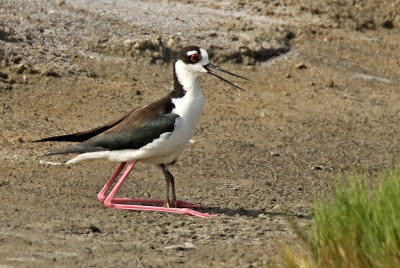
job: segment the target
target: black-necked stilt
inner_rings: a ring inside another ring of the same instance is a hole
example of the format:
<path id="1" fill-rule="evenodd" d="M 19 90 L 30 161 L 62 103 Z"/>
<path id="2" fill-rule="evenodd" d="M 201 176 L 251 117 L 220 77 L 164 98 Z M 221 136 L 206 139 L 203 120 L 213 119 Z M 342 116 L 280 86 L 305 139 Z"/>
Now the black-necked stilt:
<path id="1" fill-rule="evenodd" d="M 214 216 L 207 213 L 201 213 L 190 209 L 202 207 L 176 199 L 174 180 L 173 176 L 167 168 L 174 163 L 185 148 L 192 136 L 202 114 L 204 103 L 204 97 L 199 84 L 199 77 L 207 73 L 213 75 L 237 88 L 242 89 L 214 73 L 210 68 L 241 78 L 246 78 L 232 73 L 213 65 L 209 61 L 207 52 L 203 49 L 196 46 L 188 46 L 181 50 L 173 67 L 174 89 L 167 96 L 151 104 L 134 109 L 120 118 L 105 125 L 88 131 L 42 139 L 35 142 L 56 141 L 81 142 L 77 144 L 45 154 L 50 155 L 77 153 L 78 155 L 68 161 L 67 164 L 73 163 L 87 159 L 104 158 L 121 163 L 117 170 L 99 193 L 97 198 L 108 207 L 119 209 L 162 211 L 204 217 Z M 160 200 L 136 199 L 128 198 L 114 198 L 117 192 L 137 161 L 149 163 L 156 165 L 163 171 L 166 182 L 166 201 Z M 108 196 L 107 193 L 127 162 L 131 162 Z M 170 187 L 172 192 L 170 197 Z"/>

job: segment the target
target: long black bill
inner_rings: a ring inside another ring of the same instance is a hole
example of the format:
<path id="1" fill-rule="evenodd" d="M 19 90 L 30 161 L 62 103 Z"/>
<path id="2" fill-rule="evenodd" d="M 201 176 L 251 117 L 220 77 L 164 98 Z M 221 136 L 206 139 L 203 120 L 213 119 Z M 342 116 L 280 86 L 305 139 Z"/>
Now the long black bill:
<path id="1" fill-rule="evenodd" d="M 210 68 L 229 74 L 229 75 L 237 77 L 242 79 L 249 80 L 248 78 L 232 73 L 221 68 L 210 63 L 207 63 L 209 64 L 203 66 L 207 71 L 210 74 L 231 85 L 234 87 L 239 89 L 243 91 L 247 91 L 246 90 L 236 85 L 222 77 L 210 70 Z"/>

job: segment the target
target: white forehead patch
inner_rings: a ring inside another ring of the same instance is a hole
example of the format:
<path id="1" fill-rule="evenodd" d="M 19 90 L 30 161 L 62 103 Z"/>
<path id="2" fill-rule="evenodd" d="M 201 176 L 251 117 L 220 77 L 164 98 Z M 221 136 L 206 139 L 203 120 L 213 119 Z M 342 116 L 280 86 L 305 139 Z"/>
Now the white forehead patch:
<path id="1" fill-rule="evenodd" d="M 195 50 L 191 51 L 189 51 L 187 52 L 187 56 L 191 56 L 192 55 L 197 54 L 197 51 Z"/>
<path id="2" fill-rule="evenodd" d="M 207 56 L 208 58 L 208 54 L 204 49 L 200 48 L 200 52 L 202 56 L 203 57 Z"/>
<path id="3" fill-rule="evenodd" d="M 208 54 L 205 49 L 200 48 L 200 52 L 202 59 L 201 61 L 205 63 L 208 63 Z"/>

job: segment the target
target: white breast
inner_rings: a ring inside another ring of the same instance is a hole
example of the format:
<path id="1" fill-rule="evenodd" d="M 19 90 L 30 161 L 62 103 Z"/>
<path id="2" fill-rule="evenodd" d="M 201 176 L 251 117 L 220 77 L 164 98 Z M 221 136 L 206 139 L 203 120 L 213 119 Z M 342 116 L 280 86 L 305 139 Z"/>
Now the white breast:
<path id="1" fill-rule="evenodd" d="M 151 143 L 140 149 L 141 153 L 141 161 L 153 163 L 155 164 L 170 163 L 176 160 L 186 147 L 192 136 L 203 112 L 204 102 L 204 97 L 200 89 L 190 93 L 189 92 L 182 98 L 172 100 L 175 106 L 172 112 L 178 114 L 180 117 L 176 119 L 174 130 L 172 133 L 165 133 Z"/>

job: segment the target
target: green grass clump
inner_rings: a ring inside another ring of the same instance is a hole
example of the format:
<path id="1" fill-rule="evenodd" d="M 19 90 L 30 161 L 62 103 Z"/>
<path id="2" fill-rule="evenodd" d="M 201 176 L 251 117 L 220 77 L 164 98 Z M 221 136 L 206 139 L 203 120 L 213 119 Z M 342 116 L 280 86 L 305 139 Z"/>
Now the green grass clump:
<path id="1" fill-rule="evenodd" d="M 311 232 L 311 237 L 306 242 L 311 250 L 309 256 L 304 256 L 304 252 L 286 254 L 288 267 L 400 267 L 400 168 L 381 173 L 378 182 L 373 184 L 368 181 L 368 176 L 364 174 L 354 174 L 347 177 L 343 183 L 337 186 L 330 197 L 316 203 L 314 210 L 314 222 Z"/>

